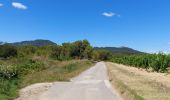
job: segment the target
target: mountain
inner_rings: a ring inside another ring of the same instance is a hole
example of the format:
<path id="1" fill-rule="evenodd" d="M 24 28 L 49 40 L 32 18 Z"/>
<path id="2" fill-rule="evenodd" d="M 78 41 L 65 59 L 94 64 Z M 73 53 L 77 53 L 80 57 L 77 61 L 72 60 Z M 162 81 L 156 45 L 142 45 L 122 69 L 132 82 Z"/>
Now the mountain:
<path id="1" fill-rule="evenodd" d="M 4 43 L 5 42 L 1 42 L 0 40 L 0 45 L 3 45 Z"/>
<path id="2" fill-rule="evenodd" d="M 55 45 L 57 44 L 49 40 L 45 40 L 39 39 L 38 40 L 28 41 L 23 41 L 21 42 L 9 43 L 15 46 L 24 46 L 28 45 L 39 46 L 54 45 Z"/>
<path id="3" fill-rule="evenodd" d="M 103 49 L 106 50 L 107 50 L 113 53 L 113 55 L 117 56 L 128 55 L 138 54 L 142 54 L 145 52 L 141 52 L 127 47 L 94 47 L 94 49 L 99 50 Z M 46 40 L 39 39 L 31 41 L 26 41 L 11 43 L 7 43 L 15 46 L 24 46 L 28 45 L 39 46 L 54 45 L 58 45 L 57 44 L 49 40 Z M 3 44 L 3 42 L 0 42 L 0 44 Z"/>
<path id="4" fill-rule="evenodd" d="M 140 54 L 144 54 L 144 52 L 142 52 L 135 50 L 131 48 L 125 47 L 95 47 L 96 50 L 103 50 L 101 49 L 107 50 L 113 53 L 113 55 L 117 56 L 126 55 Z"/>

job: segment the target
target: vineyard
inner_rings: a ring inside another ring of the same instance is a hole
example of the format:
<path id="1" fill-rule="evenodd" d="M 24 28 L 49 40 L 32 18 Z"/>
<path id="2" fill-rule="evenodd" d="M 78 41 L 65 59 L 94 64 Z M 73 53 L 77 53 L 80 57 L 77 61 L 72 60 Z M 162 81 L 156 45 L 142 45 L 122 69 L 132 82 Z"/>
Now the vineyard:
<path id="1" fill-rule="evenodd" d="M 170 55 L 161 54 L 161 53 L 159 54 L 148 54 L 140 55 L 136 55 L 121 57 L 114 57 L 112 60 L 113 62 L 126 65 L 133 66 L 140 68 L 143 68 L 147 70 L 150 70 L 158 72 L 167 72 L 170 67 Z"/>

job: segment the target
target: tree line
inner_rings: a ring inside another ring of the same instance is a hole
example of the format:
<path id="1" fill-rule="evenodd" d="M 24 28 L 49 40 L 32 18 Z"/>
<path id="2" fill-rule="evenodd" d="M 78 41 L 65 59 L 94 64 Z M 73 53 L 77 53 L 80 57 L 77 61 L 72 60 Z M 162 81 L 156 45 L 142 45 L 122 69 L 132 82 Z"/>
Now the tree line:
<path id="1" fill-rule="evenodd" d="M 121 56 L 116 56 L 109 51 L 108 51 L 104 49 L 96 49 L 90 45 L 90 43 L 86 40 L 81 40 L 70 43 L 64 43 L 61 45 L 56 45 L 36 46 L 31 45 L 21 46 L 15 46 L 8 44 L 1 43 L 0 48 L 0 59 L 4 59 L 17 58 L 15 59 L 22 58 L 31 58 L 35 56 L 41 58 L 53 59 L 61 61 L 67 60 L 78 59 L 86 59 L 98 61 L 105 60 L 110 60 L 114 62 L 123 64 L 133 66 L 140 68 L 144 68 L 148 70 L 152 69 L 151 70 L 159 72 L 166 72 L 170 67 L 170 55 L 166 55 L 161 53 L 159 54 L 137 54 L 125 56 L 123 53 Z"/>
<path id="2" fill-rule="evenodd" d="M 0 58 L 3 59 L 8 59 L 12 57 L 30 57 L 35 55 L 40 56 L 50 57 L 50 58 L 58 60 L 63 60 L 80 59 L 85 59 L 102 60 L 108 60 L 110 59 L 112 55 L 109 51 L 105 50 L 95 50 L 90 44 L 87 40 L 79 40 L 81 41 L 76 41 L 72 43 L 64 43 L 61 45 L 54 45 L 40 46 L 25 45 L 27 46 L 15 46 L 8 44 L 4 44 L 0 45 Z"/>

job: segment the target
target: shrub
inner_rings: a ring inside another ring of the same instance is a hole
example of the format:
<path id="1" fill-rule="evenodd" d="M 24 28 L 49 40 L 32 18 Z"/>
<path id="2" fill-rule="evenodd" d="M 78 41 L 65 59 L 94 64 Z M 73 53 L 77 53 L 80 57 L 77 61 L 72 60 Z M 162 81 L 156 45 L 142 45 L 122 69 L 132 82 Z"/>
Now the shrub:
<path id="1" fill-rule="evenodd" d="M 22 64 L 21 64 L 17 66 L 17 70 L 18 70 L 20 74 L 25 75 L 29 73 L 32 73 L 36 71 L 40 71 L 45 69 L 45 67 L 44 63 L 38 61 L 30 60 L 29 62 Z"/>
<path id="2" fill-rule="evenodd" d="M 8 65 L 0 65 L 0 78 L 7 79 L 17 78 L 19 73 L 16 66 Z"/>

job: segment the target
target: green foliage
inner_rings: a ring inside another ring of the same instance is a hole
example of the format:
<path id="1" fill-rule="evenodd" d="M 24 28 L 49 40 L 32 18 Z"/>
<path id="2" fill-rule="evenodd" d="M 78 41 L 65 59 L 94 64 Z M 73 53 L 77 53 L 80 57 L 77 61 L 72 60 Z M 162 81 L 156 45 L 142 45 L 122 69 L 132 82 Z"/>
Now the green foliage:
<path id="1" fill-rule="evenodd" d="M 77 69 L 79 66 L 76 66 L 79 64 L 74 63 L 72 64 L 70 64 L 63 67 L 64 70 L 68 72 L 71 72 Z"/>
<path id="2" fill-rule="evenodd" d="M 0 100 L 13 100 L 13 99 L 18 93 L 18 91 L 16 91 L 18 88 L 19 84 L 17 83 L 21 82 L 17 79 L 5 80 L 7 79 L 0 78 Z"/>
<path id="3" fill-rule="evenodd" d="M 0 56 L 1 58 L 18 57 L 17 59 L 31 58 L 34 57 L 38 58 L 38 57 L 46 59 L 50 58 L 49 57 L 49 56 L 53 58 L 54 59 L 62 61 L 64 60 L 79 59 L 86 59 L 103 60 L 108 60 L 110 59 L 112 54 L 108 51 L 103 49 L 99 50 L 95 50 L 90 44 L 87 40 L 79 40 L 81 41 L 76 41 L 72 43 L 64 43 L 61 45 L 46 45 L 38 46 L 30 45 L 25 45 L 24 46 L 25 42 L 23 42 L 23 46 L 21 45 L 16 47 L 9 45 L 1 45 L 0 48 Z M 38 41 L 38 45 L 40 43 L 41 41 Z M 26 44 L 27 44 L 27 40 L 26 43 Z"/>
<path id="4" fill-rule="evenodd" d="M 0 67 L 0 98 L 4 98 L 1 100 L 12 100 L 13 97 L 16 96 L 17 91 L 15 90 L 17 90 L 19 86 L 19 82 L 21 81 L 23 77 L 29 74 L 36 72 L 38 72 L 45 69 L 44 63 L 43 63 L 39 61 L 29 60 L 23 63 L 20 62 L 20 64 L 11 65 L 1 64 Z"/>
<path id="5" fill-rule="evenodd" d="M 18 47 L 18 53 L 19 57 L 25 57 L 29 55 L 29 56 L 35 54 L 35 53 L 37 49 L 37 47 L 29 45 L 30 46 L 26 46 Z"/>
<path id="6" fill-rule="evenodd" d="M 19 76 L 29 74 L 27 73 L 32 73 L 34 71 L 39 71 L 45 69 L 45 67 L 43 63 L 38 61 L 37 61 L 30 60 L 26 63 L 15 65 L 0 65 L 0 78 L 6 79 L 19 78 Z"/>
<path id="7" fill-rule="evenodd" d="M 93 59 L 96 60 L 110 60 L 112 56 L 111 52 L 103 49 L 104 50 L 100 49 L 102 50 L 97 50 L 93 51 Z"/>
<path id="8" fill-rule="evenodd" d="M 38 61 L 30 60 L 26 63 L 22 64 L 21 64 L 17 66 L 17 71 L 19 74 L 26 75 L 30 73 L 37 72 L 35 71 L 40 71 L 45 69 L 45 67 L 44 63 Z"/>
<path id="9" fill-rule="evenodd" d="M 84 41 L 78 41 L 71 43 L 63 43 L 62 46 L 55 46 L 52 50 L 51 56 L 54 58 L 59 59 L 57 60 L 62 60 L 77 59 L 88 59 L 92 58 L 92 53 L 93 49 L 90 44 L 87 40 L 82 40 Z"/>
<path id="10" fill-rule="evenodd" d="M 153 71 L 160 72 L 166 72 L 170 66 L 170 55 L 161 54 L 161 53 L 159 54 L 151 54 L 141 55 L 137 55 L 122 57 L 116 57 L 111 60 L 114 62 L 119 63 L 127 65 L 134 66 L 139 68 L 152 69 Z"/>
<path id="11" fill-rule="evenodd" d="M 0 78 L 6 79 L 10 79 L 16 77 L 18 77 L 18 73 L 17 68 L 16 66 L 8 65 L 0 65 Z"/>
<path id="12" fill-rule="evenodd" d="M 0 45 L 0 58 L 4 58 L 13 57 L 17 55 L 17 51 L 16 47 L 8 45 Z"/>
<path id="13" fill-rule="evenodd" d="M 75 58 L 80 58 L 80 59 L 85 58 L 88 59 L 86 58 L 90 58 L 89 52 L 90 54 L 92 51 L 92 47 L 91 47 L 89 42 L 86 40 L 82 40 L 84 41 L 77 41 L 73 43 L 73 50 L 71 55 Z"/>

